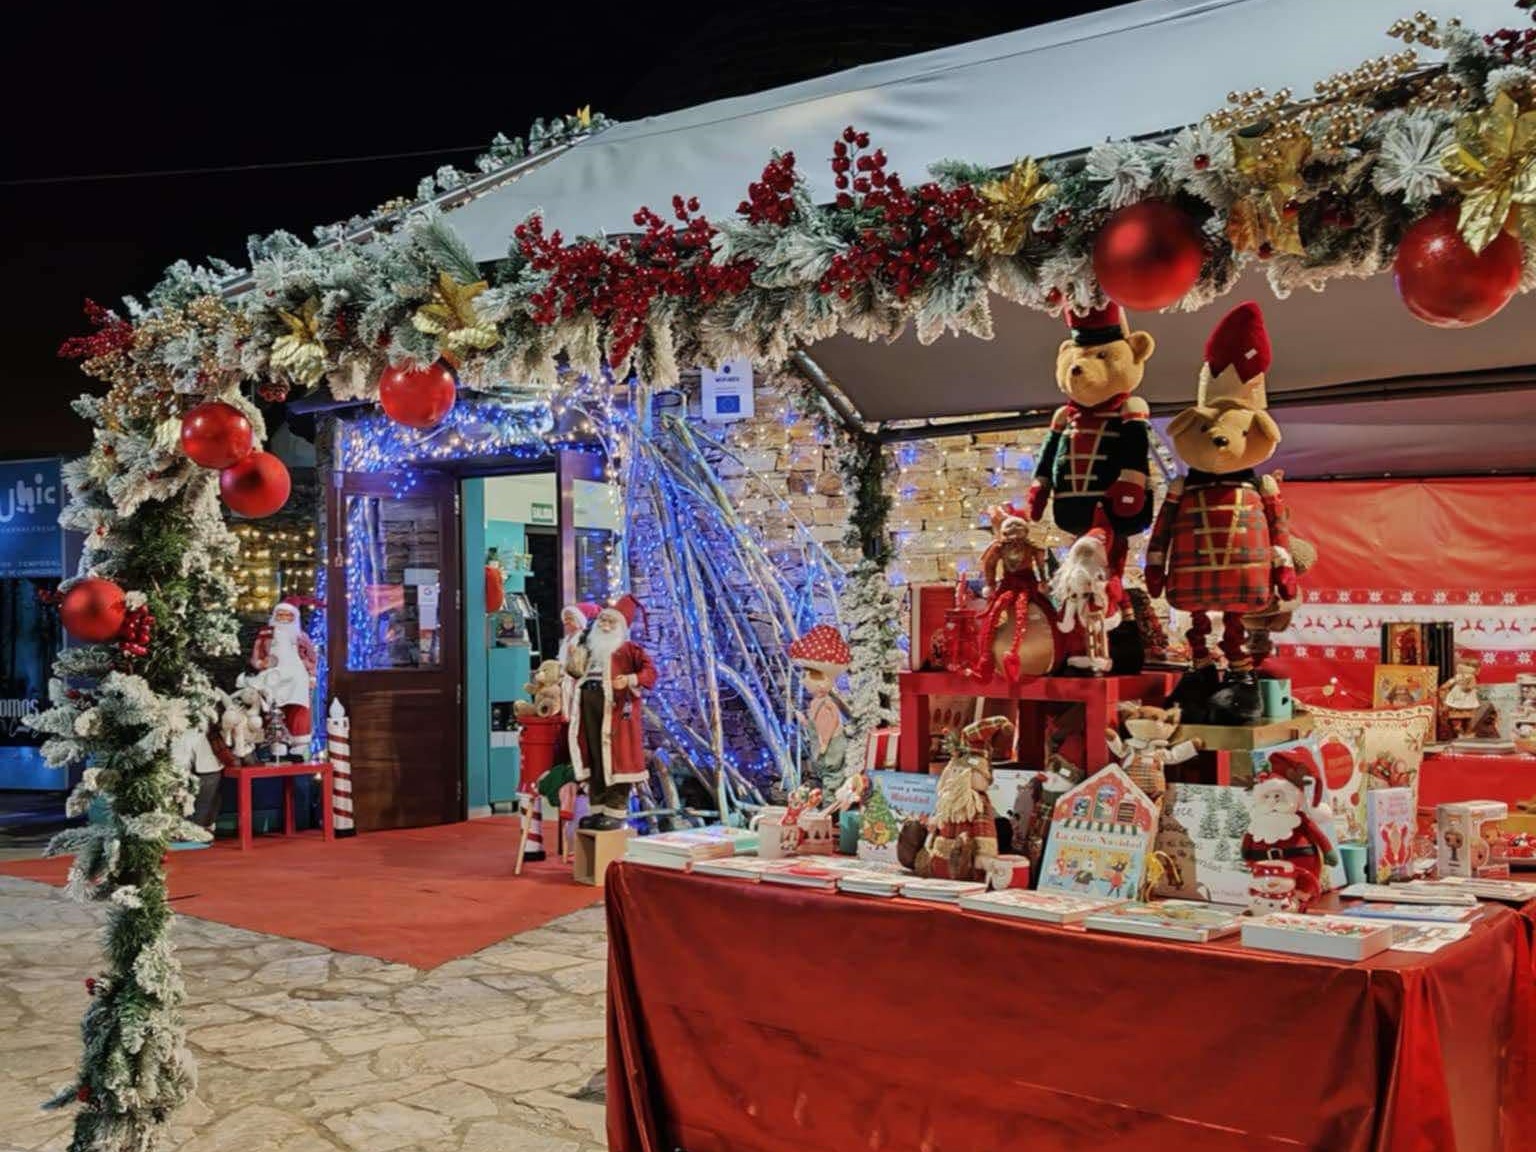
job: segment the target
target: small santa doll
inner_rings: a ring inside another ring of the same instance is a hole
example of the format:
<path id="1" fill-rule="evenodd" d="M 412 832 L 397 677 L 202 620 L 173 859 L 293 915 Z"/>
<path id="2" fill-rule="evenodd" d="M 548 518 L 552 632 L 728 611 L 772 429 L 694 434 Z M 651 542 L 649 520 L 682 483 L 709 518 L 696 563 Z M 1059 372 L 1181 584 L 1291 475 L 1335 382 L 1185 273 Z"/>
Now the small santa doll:
<path id="1" fill-rule="evenodd" d="M 1121 578 L 1112 568 L 1110 559 L 1115 549 L 1113 529 L 1101 513 L 1092 528 L 1074 542 L 1066 558 L 1051 580 L 1050 591 L 1060 605 L 1060 617 L 1057 627 L 1064 633 L 1081 632 L 1083 651 L 1067 657 L 1067 665 L 1101 674 L 1110 671 L 1113 665 L 1109 645 L 1109 633 L 1121 624 L 1126 601 Z"/>
<path id="2" fill-rule="evenodd" d="M 836 681 L 851 665 L 851 652 L 843 637 L 830 625 L 822 624 L 814 627 L 790 645 L 788 653 L 793 663 L 802 670 L 804 686 L 810 698 L 805 710 L 797 715 L 812 735 L 815 756 L 806 780 L 821 787 L 826 794 L 835 794 L 846 777 L 846 743 L 843 726 L 847 708 L 836 692 Z"/>
<path id="3" fill-rule="evenodd" d="M 578 604 L 568 605 L 561 612 L 562 635 L 557 650 L 556 659 L 562 671 L 562 704 L 561 715 L 569 719 L 575 718 L 577 688 L 581 673 L 573 670 L 573 662 L 581 645 L 584 634 L 601 609 L 593 602 L 583 602 Z"/>
<path id="4" fill-rule="evenodd" d="M 938 779 L 934 817 L 924 835 L 918 835 L 919 822 L 904 826 L 898 844 L 898 861 L 921 876 L 964 880 L 987 879 L 999 852 L 996 812 L 989 795 L 993 780 L 991 757 L 993 741 L 1000 734 L 1013 731 L 1011 721 L 994 715 L 966 726 L 953 741 L 952 756 Z"/>
<path id="5" fill-rule="evenodd" d="M 1319 820 L 1328 818 L 1321 801 L 1321 774 L 1303 758 L 1284 750 L 1269 755 L 1268 763 L 1252 788 L 1250 824 L 1241 842 L 1241 858 L 1251 866 L 1258 861 L 1286 861 L 1294 865 L 1296 876 L 1296 898 L 1302 907 L 1321 894 L 1323 864 L 1336 864 L 1340 856 Z"/>
<path id="6" fill-rule="evenodd" d="M 640 603 L 627 593 L 599 611 L 580 644 L 573 646 L 567 667 L 578 678 L 577 701 L 570 730 L 570 749 L 575 777 L 586 785 L 592 812 L 580 821 L 580 827 L 601 830 L 621 829 L 628 815 L 629 794 L 634 784 L 645 779 L 641 691 L 655 688 L 659 674 L 646 651 L 630 639 L 630 630 Z"/>
<path id="7" fill-rule="evenodd" d="M 312 732 L 311 699 L 315 684 L 317 661 L 314 646 L 302 629 L 298 603 L 285 599 L 274 607 L 267 626 L 258 632 L 249 662 L 258 672 L 253 682 L 265 693 L 273 708 L 280 712 L 286 740 L 281 738 L 273 742 L 272 752 L 275 757 L 303 760 L 308 756 Z"/>

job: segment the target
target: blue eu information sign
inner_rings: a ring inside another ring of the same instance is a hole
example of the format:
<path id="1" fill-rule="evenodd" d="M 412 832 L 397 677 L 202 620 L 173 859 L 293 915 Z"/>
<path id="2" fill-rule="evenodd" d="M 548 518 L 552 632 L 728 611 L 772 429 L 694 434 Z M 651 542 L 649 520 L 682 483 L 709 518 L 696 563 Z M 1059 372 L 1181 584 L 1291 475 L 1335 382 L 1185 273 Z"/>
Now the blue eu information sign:
<path id="1" fill-rule="evenodd" d="M 64 501 L 59 462 L 56 458 L 0 462 L 0 578 L 59 577 L 63 575 L 63 536 L 58 520 Z"/>

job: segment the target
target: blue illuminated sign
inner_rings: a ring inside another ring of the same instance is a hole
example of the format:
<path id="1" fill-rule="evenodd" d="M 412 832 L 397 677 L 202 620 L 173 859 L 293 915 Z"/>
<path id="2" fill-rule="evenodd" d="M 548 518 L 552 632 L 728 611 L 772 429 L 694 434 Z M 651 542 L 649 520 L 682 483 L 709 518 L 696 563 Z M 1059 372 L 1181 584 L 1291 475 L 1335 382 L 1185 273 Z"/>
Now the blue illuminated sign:
<path id="1" fill-rule="evenodd" d="M 0 578 L 59 577 L 63 576 L 62 531 L 57 521 L 64 503 L 59 460 L 51 459 L 0 461 Z"/>

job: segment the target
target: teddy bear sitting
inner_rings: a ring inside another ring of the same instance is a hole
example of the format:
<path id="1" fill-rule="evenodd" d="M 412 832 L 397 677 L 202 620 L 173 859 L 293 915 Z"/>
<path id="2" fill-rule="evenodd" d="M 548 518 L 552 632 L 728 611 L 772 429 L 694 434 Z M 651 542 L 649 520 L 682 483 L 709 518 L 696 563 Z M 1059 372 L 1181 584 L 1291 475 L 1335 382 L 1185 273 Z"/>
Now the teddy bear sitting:
<path id="1" fill-rule="evenodd" d="M 527 701 L 515 701 L 514 713 L 519 719 L 531 716 L 542 718 L 557 717 L 562 713 L 561 679 L 562 674 L 559 662 L 555 660 L 544 660 L 533 674 L 533 679 L 524 686 L 532 699 Z"/>
<path id="2" fill-rule="evenodd" d="M 265 695 L 260 688 L 250 683 L 242 674 L 233 693 L 223 694 L 223 709 L 219 718 L 219 735 L 231 754 L 240 762 L 245 762 L 253 755 L 265 736 L 265 715 L 268 705 Z"/>
<path id="3" fill-rule="evenodd" d="M 1070 401 L 1056 411 L 1040 454 L 1026 502 L 1030 520 L 1041 520 L 1049 503 L 1056 526 L 1078 538 L 1097 526 L 1105 537 L 1109 579 L 1118 587 L 1124 568 L 1130 537 L 1147 530 L 1153 518 L 1148 489 L 1149 448 L 1148 407 L 1135 393 L 1156 345 L 1150 333 L 1132 330 L 1118 305 L 1112 304 L 1086 314 L 1065 313 L 1072 335 L 1059 346 L 1056 368 L 1057 385 Z M 1130 661 L 1140 666 L 1140 646 L 1133 628 L 1128 638 L 1135 649 Z M 1115 637 L 1116 654 L 1125 640 Z"/>
<path id="4" fill-rule="evenodd" d="M 1259 306 L 1247 301 L 1223 317 L 1207 342 L 1196 404 L 1171 420 L 1167 433 L 1189 472 L 1170 485 L 1149 541 L 1146 572 L 1149 593 L 1192 615 L 1187 634 L 1193 665 L 1170 697 L 1188 723 L 1253 724 L 1263 716 L 1254 655 L 1247 645 L 1246 616 L 1296 598 L 1298 581 L 1290 550 L 1287 512 L 1274 477 L 1258 477 L 1253 469 L 1271 457 L 1281 440 L 1279 427 L 1267 411 L 1265 376 L 1272 355 Z M 1220 649 L 1228 664 L 1223 682 L 1208 642 L 1211 612 L 1224 616 Z"/>

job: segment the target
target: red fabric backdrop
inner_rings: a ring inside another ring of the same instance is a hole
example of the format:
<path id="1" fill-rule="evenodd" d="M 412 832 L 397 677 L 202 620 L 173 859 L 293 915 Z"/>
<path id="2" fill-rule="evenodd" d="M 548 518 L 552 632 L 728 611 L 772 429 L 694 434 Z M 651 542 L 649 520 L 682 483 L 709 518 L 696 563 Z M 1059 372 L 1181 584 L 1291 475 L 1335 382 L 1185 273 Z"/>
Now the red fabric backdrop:
<path id="1" fill-rule="evenodd" d="M 1286 482 L 1284 492 L 1292 513 L 1292 532 L 1318 546 L 1318 564 L 1302 579 L 1305 601 L 1265 670 L 1272 675 L 1288 676 L 1299 686 L 1318 685 L 1337 675 L 1342 687 L 1369 700 L 1372 669 L 1378 658 L 1380 623 L 1399 620 L 1454 621 L 1460 650 L 1482 655 L 1485 681 L 1511 680 L 1520 670 L 1536 671 L 1536 549 L 1528 534 L 1536 518 L 1536 477 L 1415 481 Z"/>

